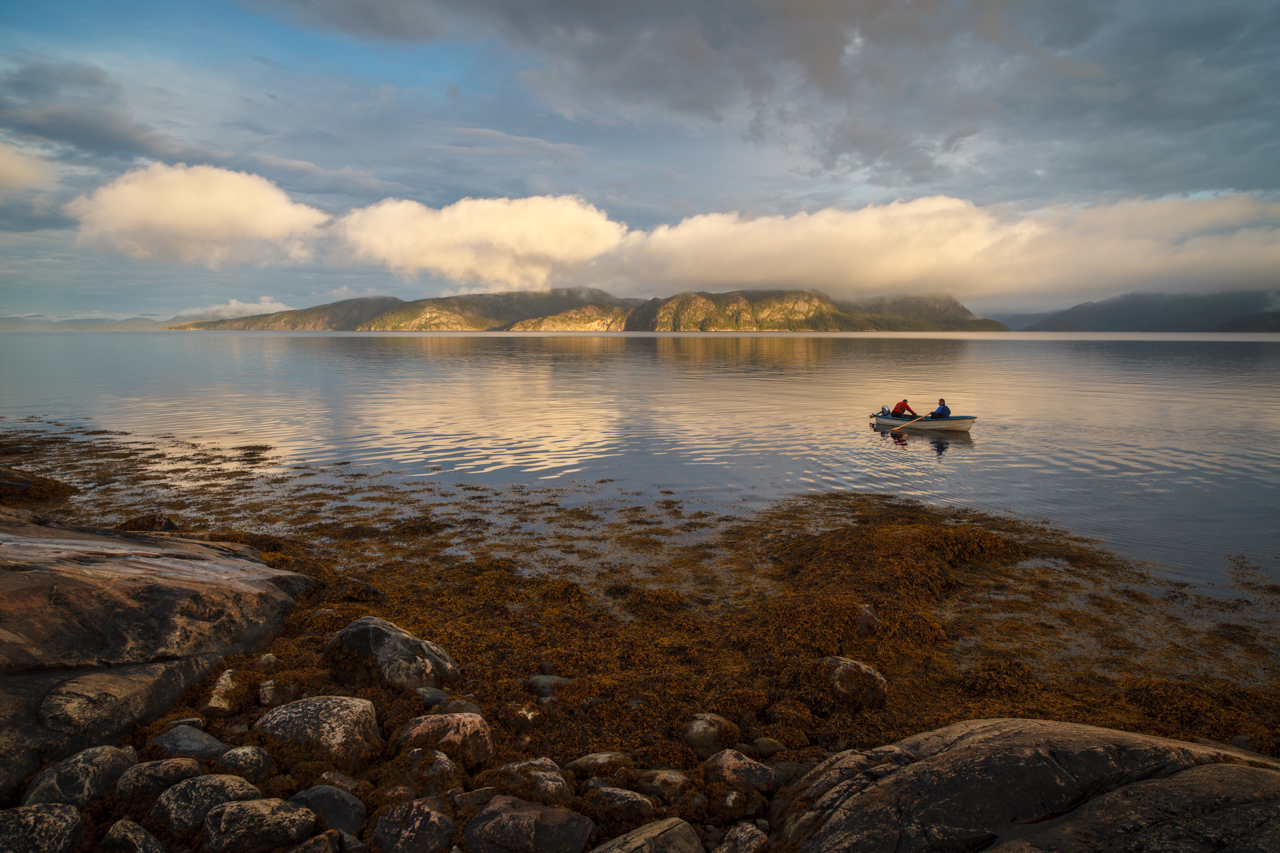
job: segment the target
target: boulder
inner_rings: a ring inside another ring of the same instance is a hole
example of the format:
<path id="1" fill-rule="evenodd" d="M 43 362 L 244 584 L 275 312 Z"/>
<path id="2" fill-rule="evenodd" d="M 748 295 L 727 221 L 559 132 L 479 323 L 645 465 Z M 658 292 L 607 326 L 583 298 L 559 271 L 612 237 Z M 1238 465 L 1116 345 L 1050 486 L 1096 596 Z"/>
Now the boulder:
<path id="1" fill-rule="evenodd" d="M 115 794 L 124 801 L 137 800 L 146 801 L 157 797 L 167 789 L 182 780 L 202 775 L 204 771 L 198 761 L 192 758 L 175 758 L 136 764 L 129 768 L 120 776 L 115 785 Z"/>
<path id="2" fill-rule="evenodd" d="M 219 757 L 230 750 L 229 746 L 206 732 L 188 725 L 178 725 L 151 739 L 162 752 L 172 756 L 209 760 Z"/>
<path id="3" fill-rule="evenodd" d="M 1071 850 L 1083 852 L 1122 849 L 1268 849 L 1261 839 L 1267 819 L 1280 828 L 1280 762 L 1227 747 L 1218 748 L 1083 725 L 1035 720 L 1008 719 L 967 721 L 872 750 L 842 752 L 824 762 L 772 803 L 772 844 L 807 851 L 855 849 L 869 853 L 907 849 Z M 1193 846 L 1217 835 L 1235 839 L 1220 846 Z M 1103 833 L 1105 822 L 1116 821 Z"/>
<path id="4" fill-rule="evenodd" d="M 379 818 L 370 837 L 374 847 L 382 853 L 441 853 L 450 849 L 450 842 L 455 830 L 455 823 L 440 810 L 437 800 L 423 799 L 403 803 L 392 808 Z"/>
<path id="5" fill-rule="evenodd" d="M 244 746 L 229 750 L 218 757 L 216 763 L 219 768 L 230 773 L 244 776 L 256 781 L 265 780 L 270 774 L 273 768 L 273 761 L 267 752 L 260 747 L 252 746 Z"/>
<path id="6" fill-rule="evenodd" d="M 32 781 L 23 799 L 23 806 L 60 803 L 82 807 L 99 798 L 113 786 L 124 772 L 134 764 L 133 755 L 111 746 L 100 746 L 84 750 L 40 772 Z"/>
<path id="7" fill-rule="evenodd" d="M 289 802 L 304 806 L 323 819 L 327 826 L 354 835 L 358 835 L 367 815 L 366 807 L 358 798 L 344 790 L 328 785 L 317 785 L 302 791 L 289 798 Z"/>
<path id="8" fill-rule="evenodd" d="M 454 760 L 468 767 L 474 767 L 493 757 L 495 753 L 490 728 L 483 718 L 474 714 L 456 714 L 436 715 L 432 714 L 411 720 L 402 727 L 395 737 L 396 744 L 402 749 L 420 747 L 440 750 Z"/>
<path id="9" fill-rule="evenodd" d="M 77 847 L 83 835 L 83 828 L 79 810 L 74 806 L 63 804 L 40 804 L 4 810 L 0 810 L 0 849 L 7 853 L 69 853 Z"/>
<path id="10" fill-rule="evenodd" d="M 496 787 L 507 792 L 517 794 L 522 798 L 545 804 L 567 804 L 572 798 L 573 794 L 559 768 L 550 758 L 543 757 L 535 759 L 512 763 L 487 771 L 478 778 L 478 782 Z"/>
<path id="11" fill-rule="evenodd" d="M 221 775 L 203 775 L 178 782 L 161 794 L 150 813 L 150 818 L 164 824 L 170 835 L 179 836 L 198 828 L 204 821 L 210 810 L 225 803 L 260 799 L 262 795 L 258 788 L 237 776 Z"/>
<path id="12" fill-rule="evenodd" d="M 468 849 L 473 853 L 581 853 L 596 830 L 594 822 L 582 815 L 566 809 L 541 805 L 508 796 L 497 796 L 486 807 L 467 823 L 464 833 Z"/>
<path id="13" fill-rule="evenodd" d="M 714 853 L 761 853 L 769 848 L 769 838 L 760 828 L 752 824 L 743 822 L 736 825 L 725 835 L 723 840 L 715 849 Z"/>
<path id="14" fill-rule="evenodd" d="M 366 700 L 340 696 L 322 696 L 298 700 L 269 711 L 258 720 L 253 729 L 272 739 L 287 742 L 297 747 L 323 755 L 348 771 L 358 768 L 380 752 L 382 744 L 373 704 Z"/>
<path id="15" fill-rule="evenodd" d="M 642 793 L 661 797 L 669 805 L 673 805 L 680 801 L 686 792 L 692 790 L 693 785 L 687 774 L 682 771 L 673 769 L 656 769 L 641 772 L 638 776 L 635 787 Z"/>
<path id="16" fill-rule="evenodd" d="M 483 710 L 479 704 L 465 697 L 457 696 L 451 696 L 433 706 L 431 713 L 444 715 L 462 713 L 475 714 L 483 717 Z"/>
<path id="17" fill-rule="evenodd" d="M 405 783 L 422 793 L 443 793 L 465 784 L 465 774 L 460 767 L 444 753 L 438 750 L 416 748 L 404 753 L 401 760 L 388 767 L 380 781 L 385 785 L 394 780 Z"/>
<path id="18" fill-rule="evenodd" d="M 441 684 L 459 678 L 460 670 L 447 651 L 435 644 L 415 637 L 396 625 L 378 617 L 366 616 L 352 622 L 336 634 L 326 647 L 325 654 L 327 660 L 334 668 L 336 678 L 349 684 L 378 683 L 387 686 L 409 689 L 437 687 Z"/>
<path id="19" fill-rule="evenodd" d="M 205 853 L 263 853 L 276 848 L 299 843 L 309 837 L 316 823 L 316 815 L 304 806 L 278 799 L 257 799 L 225 803 L 210 810 L 204 821 L 204 838 L 201 850 Z"/>
<path id="20" fill-rule="evenodd" d="M 681 735 L 683 740 L 702 761 L 721 751 L 731 747 L 738 742 L 740 733 L 739 727 L 720 715 L 707 713 L 698 713 L 682 728 Z"/>
<path id="21" fill-rule="evenodd" d="M 99 853 L 167 853 L 166 848 L 142 826 L 130 820 L 124 819 L 115 822 L 104 836 L 98 848 Z"/>
<path id="22" fill-rule="evenodd" d="M 773 770 L 765 765 L 751 759 L 736 750 L 722 750 L 702 764 L 707 781 L 724 783 L 730 787 L 742 789 L 754 789 L 763 793 L 769 793 L 777 787 L 777 779 Z"/>
<path id="23" fill-rule="evenodd" d="M 298 846 L 289 851 L 289 853 L 355 853 L 356 848 L 353 846 L 344 848 L 344 836 L 340 831 L 331 829 L 318 834 L 314 835 Z M 359 849 L 367 850 L 368 846 L 361 843 Z"/>
<path id="24" fill-rule="evenodd" d="M 704 853 L 703 847 L 697 833 L 690 824 L 679 818 L 670 818 L 645 825 L 594 848 L 593 853 Z"/>
<path id="25" fill-rule="evenodd" d="M 173 534 L 139 534 L 81 530 L 39 521 L 30 514 L 0 507 L 0 537 L 6 564 L 23 570 L 0 572 L 0 612 L 5 613 L 5 642 L 0 647 L 0 775 L 0 805 L 12 802 L 23 782 L 45 761 L 60 759 L 88 747 L 113 741 L 136 725 L 158 716 L 226 656 L 247 652 L 271 640 L 294 603 L 289 591 L 298 592 L 313 583 L 306 577 L 269 568 L 242 545 L 199 541 Z"/>
<path id="26" fill-rule="evenodd" d="M 820 662 L 827 666 L 827 676 L 832 692 L 854 710 L 882 708 L 887 700 L 887 683 L 882 674 L 865 663 L 841 657 L 827 657 Z"/>
<path id="27" fill-rule="evenodd" d="M 585 795 L 585 799 L 595 808 L 614 821 L 625 822 L 637 822 L 650 820 L 656 815 L 657 811 L 652 801 L 644 795 L 630 790 L 607 786 L 602 786 L 592 790 Z"/>
<path id="28" fill-rule="evenodd" d="M 598 776 L 603 777 L 613 776 L 622 770 L 632 768 L 634 762 L 627 754 L 619 752 L 599 752 L 582 756 L 566 764 L 565 768 L 580 777 Z"/>

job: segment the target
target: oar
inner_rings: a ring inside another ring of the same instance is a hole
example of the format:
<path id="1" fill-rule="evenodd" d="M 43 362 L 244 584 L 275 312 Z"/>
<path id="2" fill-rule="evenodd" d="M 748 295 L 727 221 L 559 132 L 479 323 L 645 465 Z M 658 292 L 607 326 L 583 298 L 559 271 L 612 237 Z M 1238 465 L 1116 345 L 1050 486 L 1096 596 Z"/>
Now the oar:
<path id="1" fill-rule="evenodd" d="M 896 431 L 901 429 L 906 426 L 928 417 L 928 415 L 918 417 L 911 421 L 893 428 L 891 431 Z"/>

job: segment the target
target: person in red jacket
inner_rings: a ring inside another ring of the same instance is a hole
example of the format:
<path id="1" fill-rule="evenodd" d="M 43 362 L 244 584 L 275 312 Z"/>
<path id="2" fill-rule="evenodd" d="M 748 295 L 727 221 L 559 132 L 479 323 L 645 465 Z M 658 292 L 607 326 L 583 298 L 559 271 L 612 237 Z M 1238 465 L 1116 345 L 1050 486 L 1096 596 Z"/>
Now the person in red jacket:
<path id="1" fill-rule="evenodd" d="M 908 402 L 905 398 L 895 405 L 892 410 L 892 415 L 895 417 L 904 417 L 908 413 L 913 417 L 919 417 L 908 404 Z"/>

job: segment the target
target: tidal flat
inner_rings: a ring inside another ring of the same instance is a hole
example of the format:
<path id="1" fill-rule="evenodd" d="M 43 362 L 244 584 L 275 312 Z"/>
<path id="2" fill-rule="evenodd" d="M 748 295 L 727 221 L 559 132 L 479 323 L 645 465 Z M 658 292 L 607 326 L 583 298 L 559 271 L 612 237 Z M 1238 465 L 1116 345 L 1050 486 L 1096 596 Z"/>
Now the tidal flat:
<path id="1" fill-rule="evenodd" d="M 144 760 L 161 757 L 150 738 L 195 711 L 223 670 L 236 670 L 241 711 L 205 722 L 214 737 L 245 731 L 264 710 L 251 701 L 263 680 L 294 684 L 303 695 L 349 695 L 373 701 L 385 737 L 423 712 L 416 693 L 336 683 L 320 656 L 327 637 L 361 616 L 376 615 L 448 650 L 464 673 L 452 692 L 478 703 L 493 728 L 497 763 L 547 756 L 562 765 L 592 751 L 625 751 L 641 766 L 695 769 L 699 761 L 678 733 L 694 713 L 717 713 L 739 724 L 744 744 L 765 736 L 787 747 L 773 758 L 812 763 L 845 748 L 868 748 L 965 720 L 1014 716 L 1082 723 L 1191 741 L 1235 742 L 1267 756 L 1280 757 L 1280 588 L 1257 563 L 1237 558 L 1232 590 L 1213 593 L 1161 581 L 1092 541 L 1043 521 L 931 506 L 888 495 L 837 491 L 794 496 L 757 511 L 737 512 L 668 494 L 620 495 L 608 480 L 547 489 L 408 481 L 343 465 L 297 466 L 255 443 L 232 447 L 28 419 L 0 423 L 0 464 L 68 484 L 74 495 L 52 489 L 32 509 L 68 524 L 111 530 L 157 513 L 176 522 L 181 534 L 251 545 L 268 565 L 319 580 L 268 648 L 226 660 L 161 718 L 136 730 L 128 741 Z M 852 658 L 876 668 L 889 683 L 884 707 L 855 711 L 826 699 L 815 663 L 828 655 Z M 298 755 L 289 774 L 264 782 L 265 795 L 286 797 L 314 783 L 330 766 Z M 549 703 L 538 704 L 527 680 L 539 674 L 568 678 Z M 369 813 L 388 807 L 370 779 Z M 877 625 L 858 624 L 865 605 L 874 611 Z M 263 651 L 279 660 L 271 671 L 259 669 Z"/>

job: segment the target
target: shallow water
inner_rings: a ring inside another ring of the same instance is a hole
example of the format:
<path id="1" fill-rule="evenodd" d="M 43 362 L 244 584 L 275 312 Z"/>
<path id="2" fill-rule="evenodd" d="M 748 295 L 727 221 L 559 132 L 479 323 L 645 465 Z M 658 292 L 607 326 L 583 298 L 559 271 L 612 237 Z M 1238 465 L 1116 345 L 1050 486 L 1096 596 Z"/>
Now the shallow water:
<path id="1" fill-rule="evenodd" d="M 0 332 L 0 412 L 9 422 L 32 416 L 67 422 L 88 417 L 99 428 L 239 445 L 270 444 L 294 462 L 350 462 L 410 479 L 430 477 L 495 484 L 614 480 L 616 488 L 752 506 L 797 491 L 835 489 L 894 492 L 936 502 L 1047 517 L 1075 531 L 1102 538 L 1116 552 L 1161 564 L 1163 576 L 1204 585 L 1224 580 L 1228 554 L 1244 554 L 1276 574 L 1280 555 L 1280 336 L 955 334 L 711 335 L 502 335 L 295 333 Z M 980 416 L 969 436 L 889 435 L 871 429 L 867 413 L 906 396 L 921 413 L 942 395 L 956 413 Z"/>

